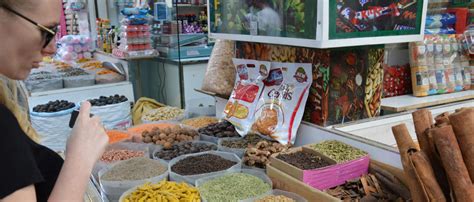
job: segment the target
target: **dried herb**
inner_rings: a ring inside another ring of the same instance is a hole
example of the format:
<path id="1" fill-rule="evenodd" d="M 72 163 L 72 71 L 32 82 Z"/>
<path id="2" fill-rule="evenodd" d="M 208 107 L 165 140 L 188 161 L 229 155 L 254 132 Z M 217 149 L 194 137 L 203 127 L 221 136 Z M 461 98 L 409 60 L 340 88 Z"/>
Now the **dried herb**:
<path id="1" fill-rule="evenodd" d="M 181 175 L 194 175 L 215 172 L 225 170 L 237 164 L 237 162 L 231 161 L 221 157 L 217 155 L 209 154 L 202 154 L 204 155 L 192 156 L 188 157 L 179 161 L 171 167 L 171 171 Z"/>
<path id="2" fill-rule="evenodd" d="M 234 173 L 230 174 L 224 175 L 208 181 L 199 186 L 198 188 L 200 192 L 203 199 L 207 201 L 222 201 L 231 202 L 256 197 L 268 192 L 272 187 L 259 178 L 252 175 L 241 173 Z"/>
<path id="3" fill-rule="evenodd" d="M 363 151 L 341 142 L 332 140 L 333 141 L 325 141 L 318 144 L 312 145 L 310 147 L 315 150 L 328 157 L 334 160 L 338 163 L 342 163 L 360 158 L 369 154 Z"/>

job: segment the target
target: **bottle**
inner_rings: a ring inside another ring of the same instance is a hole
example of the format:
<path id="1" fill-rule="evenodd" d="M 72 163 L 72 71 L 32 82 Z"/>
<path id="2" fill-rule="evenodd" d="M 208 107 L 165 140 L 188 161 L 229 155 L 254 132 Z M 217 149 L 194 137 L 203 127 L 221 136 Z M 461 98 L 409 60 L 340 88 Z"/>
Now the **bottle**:
<path id="1" fill-rule="evenodd" d="M 110 31 L 109 31 L 107 35 L 109 47 L 109 51 L 112 52 L 112 50 L 116 48 L 116 27 L 114 26 L 112 26 Z"/>

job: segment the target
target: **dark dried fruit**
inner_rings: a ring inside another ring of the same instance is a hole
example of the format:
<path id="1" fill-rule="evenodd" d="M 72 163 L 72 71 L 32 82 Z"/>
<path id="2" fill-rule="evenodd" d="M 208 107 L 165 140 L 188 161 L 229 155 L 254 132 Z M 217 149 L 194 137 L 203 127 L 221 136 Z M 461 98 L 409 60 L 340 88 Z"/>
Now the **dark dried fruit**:
<path id="1" fill-rule="evenodd" d="M 35 106 L 33 109 L 34 112 L 47 112 L 45 113 L 57 112 L 62 111 L 76 107 L 74 103 L 63 100 L 57 100 L 55 101 L 51 101 L 46 104 L 40 105 Z"/>
<path id="2" fill-rule="evenodd" d="M 226 121 L 222 121 L 222 122 L 217 123 L 209 125 L 209 126 L 199 129 L 199 133 L 206 135 L 220 138 L 229 137 L 240 137 L 240 136 L 237 132 L 234 127 L 230 122 Z"/>
<path id="3" fill-rule="evenodd" d="M 89 100 L 92 106 L 104 106 L 114 104 L 116 104 L 128 101 L 128 99 L 124 96 L 122 94 L 122 96 L 115 94 L 117 95 L 109 96 L 110 97 L 101 96 L 97 99 L 95 99 Z"/>
<path id="4" fill-rule="evenodd" d="M 192 142 L 188 142 L 180 145 L 174 145 L 169 149 L 164 149 L 156 153 L 155 152 L 155 157 L 166 160 L 170 160 L 177 157 L 182 155 L 196 153 L 214 150 L 217 150 L 217 146 L 212 144 L 199 143 L 199 142 L 196 143 Z"/>

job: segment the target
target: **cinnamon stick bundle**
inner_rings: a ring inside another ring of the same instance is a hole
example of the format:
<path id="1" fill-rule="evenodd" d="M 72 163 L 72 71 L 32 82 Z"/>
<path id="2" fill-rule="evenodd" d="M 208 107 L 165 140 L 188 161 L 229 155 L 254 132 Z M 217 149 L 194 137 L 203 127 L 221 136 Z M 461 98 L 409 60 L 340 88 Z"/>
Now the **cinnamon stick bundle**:
<path id="1" fill-rule="evenodd" d="M 433 124 L 432 120 L 432 115 L 430 111 L 426 109 L 422 109 L 412 113 L 415 129 L 420 146 L 421 150 L 425 153 L 429 160 L 429 164 L 430 164 L 435 174 L 437 182 L 441 187 L 446 198 L 450 198 L 450 194 L 451 192 L 447 177 L 438 154 L 436 150 L 435 146 L 430 130 Z M 439 123 L 443 121 L 445 122 L 450 120 L 446 120 L 447 114 L 442 114 L 436 118 L 437 122 Z"/>
<path id="2" fill-rule="evenodd" d="M 437 127 L 440 126 L 449 125 L 451 124 L 449 118 L 449 112 L 445 112 L 435 117 L 435 124 Z"/>
<path id="3" fill-rule="evenodd" d="M 467 169 L 464 163 L 460 149 L 458 144 L 453 130 L 450 125 L 439 127 L 431 130 L 435 143 L 440 155 L 444 169 L 445 169 L 455 195 L 456 201 L 474 201 L 474 188 Z"/>
<path id="4" fill-rule="evenodd" d="M 416 202 L 421 201 L 447 201 L 437 181 L 433 171 L 425 154 L 421 151 L 417 149 L 415 144 L 411 138 L 405 124 L 401 124 L 393 127 L 392 128 L 400 153 L 405 174 L 408 175 L 409 180 L 408 182 L 408 186 L 411 192 L 412 200 Z"/>
<path id="5" fill-rule="evenodd" d="M 451 119 L 451 124 L 457 139 L 464 161 L 469 173 L 471 181 L 474 181 L 474 108 L 464 108 L 449 116 L 450 121 Z"/>

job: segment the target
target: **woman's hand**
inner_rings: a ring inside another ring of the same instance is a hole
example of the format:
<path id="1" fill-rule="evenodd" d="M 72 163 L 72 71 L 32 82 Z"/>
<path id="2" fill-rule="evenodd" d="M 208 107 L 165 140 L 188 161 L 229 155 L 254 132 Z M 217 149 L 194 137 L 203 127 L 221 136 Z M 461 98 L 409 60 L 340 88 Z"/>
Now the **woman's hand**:
<path id="1" fill-rule="evenodd" d="M 87 163 L 86 165 L 93 166 L 103 153 L 108 142 L 108 137 L 102 124 L 99 117 L 90 117 L 91 104 L 86 101 L 81 104 L 80 112 L 73 129 L 71 135 L 68 140 L 66 152 L 66 159 L 71 158 L 78 162 Z"/>

